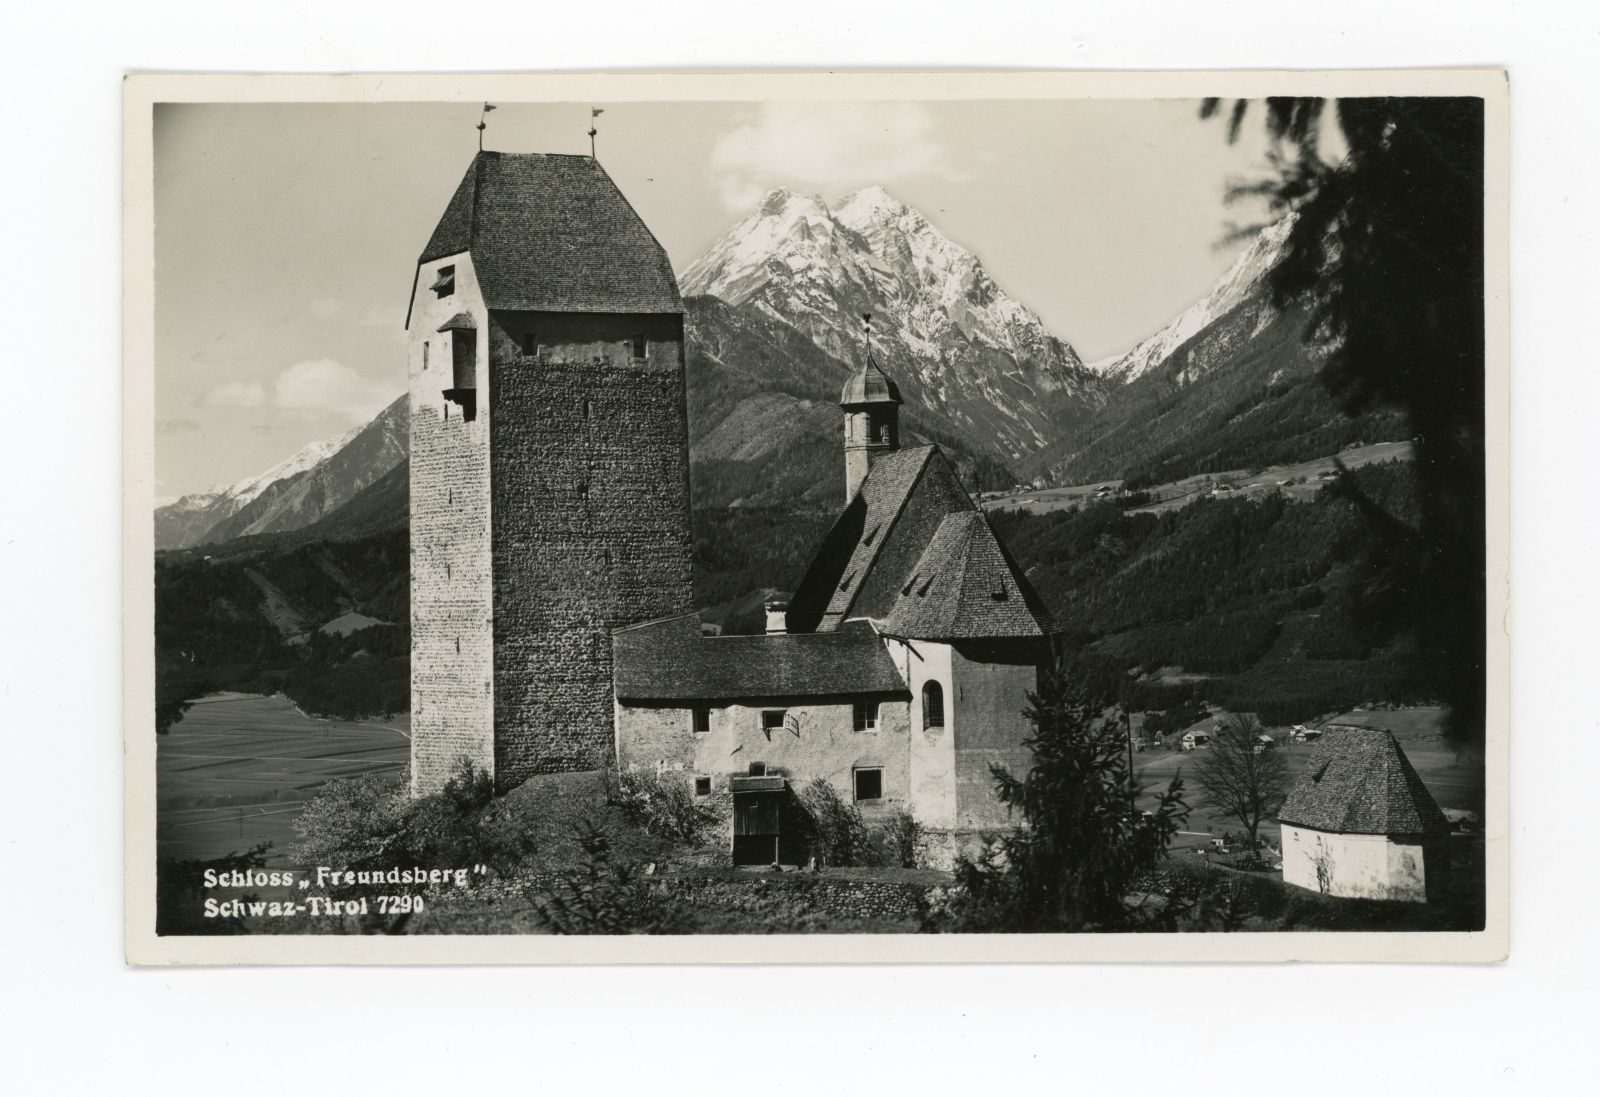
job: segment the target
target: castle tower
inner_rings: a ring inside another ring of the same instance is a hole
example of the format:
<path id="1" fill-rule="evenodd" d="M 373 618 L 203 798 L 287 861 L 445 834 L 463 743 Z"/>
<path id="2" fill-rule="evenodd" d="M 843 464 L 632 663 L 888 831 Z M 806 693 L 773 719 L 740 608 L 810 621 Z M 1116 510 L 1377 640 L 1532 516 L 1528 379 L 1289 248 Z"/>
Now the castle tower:
<path id="1" fill-rule="evenodd" d="M 611 629 L 678 611 L 692 603 L 682 304 L 666 253 L 593 157 L 479 152 L 471 163 L 419 259 L 408 318 L 411 430 L 412 788 L 417 795 L 439 789 L 462 758 L 492 773 L 503 790 L 537 773 L 599 768 L 612 743 Z"/>
<path id="2" fill-rule="evenodd" d="M 845 414 L 845 501 L 847 505 L 855 497 L 867 475 L 876 456 L 899 449 L 898 411 L 902 402 L 897 386 L 877 365 L 870 348 L 870 316 L 864 317 L 868 341 L 863 366 L 845 383 L 840 402 Z"/>

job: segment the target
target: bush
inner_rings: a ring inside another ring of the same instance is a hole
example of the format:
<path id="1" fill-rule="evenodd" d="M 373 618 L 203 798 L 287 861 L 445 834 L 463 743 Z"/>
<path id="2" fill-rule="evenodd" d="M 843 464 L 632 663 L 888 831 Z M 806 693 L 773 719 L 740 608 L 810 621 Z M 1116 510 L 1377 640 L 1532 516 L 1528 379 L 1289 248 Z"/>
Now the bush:
<path id="1" fill-rule="evenodd" d="M 691 789 L 681 781 L 666 780 L 650 770 L 631 770 L 620 773 L 608 796 L 609 802 L 622 810 L 625 816 L 648 833 L 691 845 L 703 844 L 711 832 L 721 821 L 721 815 L 708 803 L 694 796 Z"/>
<path id="2" fill-rule="evenodd" d="M 299 840 L 291 849 L 293 858 L 307 863 L 343 867 L 373 861 L 397 851 L 405 825 L 409 772 L 396 781 L 373 774 L 327 782 L 291 824 Z"/>
<path id="3" fill-rule="evenodd" d="M 682 931 L 685 922 L 679 908 L 629 867 L 613 863 L 609 838 L 600 828 L 589 822 L 581 826 L 578 840 L 583 854 L 579 866 L 559 873 L 553 887 L 534 899 L 535 919 L 546 932 L 565 935 L 663 933 Z"/>
<path id="4" fill-rule="evenodd" d="M 882 862 L 905 868 L 919 867 L 921 842 L 923 828 L 913 815 L 901 808 L 876 828 L 873 836 Z"/>
<path id="5" fill-rule="evenodd" d="M 812 780 L 800 794 L 800 801 L 810 817 L 812 826 L 811 851 L 820 865 L 850 866 L 871 864 L 877 861 L 870 836 L 862 816 L 852 803 L 846 801 L 831 783 L 820 777 Z"/>

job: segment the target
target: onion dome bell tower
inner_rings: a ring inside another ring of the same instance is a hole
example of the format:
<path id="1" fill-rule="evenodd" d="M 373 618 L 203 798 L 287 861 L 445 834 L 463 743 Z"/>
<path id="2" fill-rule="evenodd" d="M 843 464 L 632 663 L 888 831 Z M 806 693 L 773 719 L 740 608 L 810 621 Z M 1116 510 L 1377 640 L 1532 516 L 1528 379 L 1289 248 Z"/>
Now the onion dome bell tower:
<path id="1" fill-rule="evenodd" d="M 845 499 L 847 505 L 854 499 L 867 475 L 876 456 L 899 449 L 899 409 L 902 402 L 898 387 L 878 366 L 871 350 L 871 314 L 863 314 L 866 339 L 865 363 L 847 381 L 842 392 L 840 404 L 845 414 Z"/>

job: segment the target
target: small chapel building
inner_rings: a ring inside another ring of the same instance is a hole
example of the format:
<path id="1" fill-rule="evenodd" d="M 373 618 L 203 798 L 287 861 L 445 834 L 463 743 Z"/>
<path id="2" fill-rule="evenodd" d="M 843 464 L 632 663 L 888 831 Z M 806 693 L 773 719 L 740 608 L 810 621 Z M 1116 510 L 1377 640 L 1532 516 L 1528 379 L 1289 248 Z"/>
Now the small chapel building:
<path id="1" fill-rule="evenodd" d="M 937 445 L 900 447 L 900 392 L 870 355 L 843 389 L 845 504 L 788 604 L 770 603 L 766 635 L 704 636 L 697 613 L 685 612 L 618 629 L 613 634 L 616 754 L 622 769 L 651 769 L 702 796 L 732 798 L 731 847 L 738 864 L 799 863 L 807 854 L 796 796 L 815 777 L 828 781 L 871 822 L 904 810 L 922 825 L 932 860 L 939 861 L 1018 821 L 996 797 L 993 764 L 1021 775 L 1032 762 L 1024 742 L 1033 729 L 1022 713 L 1051 657 L 1052 619 Z"/>
<path id="2" fill-rule="evenodd" d="M 1280 810 L 1284 882 L 1335 896 L 1425 902 L 1438 897 L 1449 876 L 1449 823 L 1391 733 L 1378 727 L 1330 726 L 1313 748 L 1305 769 Z"/>

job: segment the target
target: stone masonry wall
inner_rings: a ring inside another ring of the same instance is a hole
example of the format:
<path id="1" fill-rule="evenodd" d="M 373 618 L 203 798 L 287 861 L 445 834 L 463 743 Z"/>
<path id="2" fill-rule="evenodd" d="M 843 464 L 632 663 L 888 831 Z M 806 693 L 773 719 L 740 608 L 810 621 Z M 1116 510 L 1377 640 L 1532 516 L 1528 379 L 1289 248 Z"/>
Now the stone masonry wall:
<path id="1" fill-rule="evenodd" d="M 495 313 L 490 327 L 491 427 L 495 760 L 498 785 L 509 788 L 533 774 L 595 768 L 607 761 L 613 738 L 611 630 L 685 609 L 693 604 L 682 317 L 593 314 Z M 635 337 L 645 340 L 645 357 L 634 358 Z"/>
<path id="2" fill-rule="evenodd" d="M 438 790 L 463 757 L 486 770 L 493 770 L 491 666 L 491 594 L 488 412 L 481 402 L 473 422 L 464 421 L 461 407 L 444 399 L 443 390 L 452 387 L 452 334 L 436 331 L 450 317 L 463 310 L 473 316 L 481 335 L 487 319 L 469 255 L 458 255 L 428 265 L 419 272 L 409 325 L 410 427 L 410 525 L 412 792 L 420 795 Z M 455 267 L 455 292 L 440 297 L 430 288 L 441 266 Z M 486 351 L 482 338 L 476 340 L 479 393 L 484 395 Z"/>

